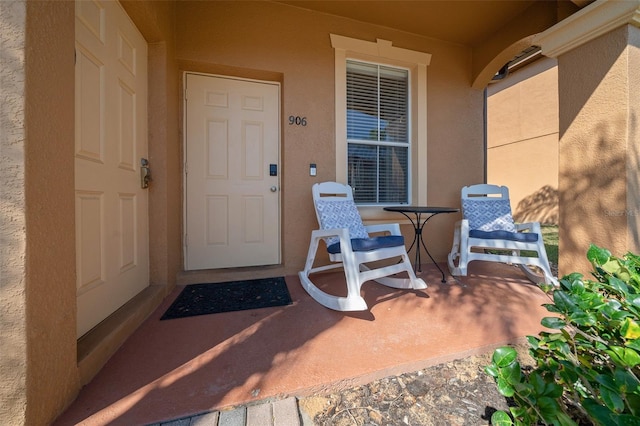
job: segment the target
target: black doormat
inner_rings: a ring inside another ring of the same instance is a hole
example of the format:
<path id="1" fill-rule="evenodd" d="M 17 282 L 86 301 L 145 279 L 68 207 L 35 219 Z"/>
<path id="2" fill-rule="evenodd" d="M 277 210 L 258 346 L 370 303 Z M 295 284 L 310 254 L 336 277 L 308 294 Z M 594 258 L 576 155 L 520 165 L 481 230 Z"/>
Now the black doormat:
<path id="1" fill-rule="evenodd" d="M 284 277 L 270 278 L 220 283 L 200 284 L 187 285 L 161 318 L 163 320 L 218 313 L 288 305 L 293 304 L 285 282 Z"/>

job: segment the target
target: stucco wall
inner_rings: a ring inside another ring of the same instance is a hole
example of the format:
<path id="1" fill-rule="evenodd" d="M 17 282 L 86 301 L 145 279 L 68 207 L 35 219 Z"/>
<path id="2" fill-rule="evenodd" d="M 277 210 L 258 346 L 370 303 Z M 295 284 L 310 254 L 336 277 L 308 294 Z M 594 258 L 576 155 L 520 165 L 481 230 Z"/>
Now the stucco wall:
<path id="1" fill-rule="evenodd" d="M 487 182 L 508 186 L 514 215 L 517 221 L 537 221 L 543 223 L 558 224 L 558 122 L 559 118 L 558 103 L 557 60 L 550 58 L 543 58 L 515 72 L 502 81 L 490 85 L 487 89 Z"/>
<path id="2" fill-rule="evenodd" d="M 638 200 L 638 116 L 639 112 L 637 68 L 630 67 L 638 63 L 638 28 L 624 26 L 559 56 L 560 144 L 559 183 L 560 201 L 559 244 L 561 274 L 577 271 L 587 271 L 591 269 L 585 257 L 590 242 L 605 247 L 621 256 L 628 250 L 638 251 L 638 236 L 631 231 L 637 229 L 639 205 Z"/>
<path id="3" fill-rule="evenodd" d="M 26 285 L 28 356 L 27 396 L 28 400 L 27 424 L 44 424 L 51 421 L 55 411 L 65 406 L 78 389 L 76 349 L 75 226 L 74 161 L 75 144 L 74 139 L 74 4 L 70 2 L 44 2 L 28 1 L 27 6 L 26 93 L 25 126 L 27 130 L 25 144 L 26 167 L 27 239 L 27 281 Z"/>
<path id="4" fill-rule="evenodd" d="M 627 155 L 627 211 L 627 243 L 628 249 L 640 254 L 640 72 L 640 29 L 631 25 L 627 29 L 628 33 L 627 60 L 627 71 L 629 79 L 628 94 L 629 98 L 628 137 L 628 146 L 629 151 Z"/>
<path id="5" fill-rule="evenodd" d="M 25 102 L 24 97 L 24 60 L 26 4 L 20 1 L 0 2 L 0 37 L 2 44 L 0 75 L 0 165 L 0 240 L 0 366 L 0 423 L 8 425 L 20 425 L 25 423 L 27 358 L 25 274 L 26 230 L 26 203 L 24 191 L 24 140 L 25 136 L 24 121 Z"/>
<path id="6" fill-rule="evenodd" d="M 75 271 L 74 176 L 73 171 L 74 127 L 73 3 L 69 2 L 2 2 L 3 65 L 2 70 L 2 166 L 2 214 L 3 218 L 2 295 L 2 402 L 0 412 L 0 424 L 47 424 L 74 396 L 78 389 L 76 362 L 75 315 Z"/>
<path id="7" fill-rule="evenodd" d="M 269 2 L 177 2 L 177 58 L 184 63 L 193 62 L 184 70 L 212 72 L 212 64 L 235 75 L 254 77 L 274 73 L 282 76 L 282 214 L 284 234 L 284 264 L 293 273 L 301 268 L 306 257 L 310 231 L 316 227 L 310 192 L 312 183 L 335 179 L 334 52 L 330 40 L 330 33 L 370 41 L 382 39 L 391 41 L 394 46 L 432 54 L 432 61 L 428 69 L 428 115 L 419 119 L 428 121 L 428 158 L 418 159 L 422 167 L 428 167 L 428 202 L 433 205 L 459 205 L 460 186 L 483 179 L 483 154 L 482 91 L 470 89 L 470 51 L 462 47 L 383 28 Z M 428 228 L 429 247 L 436 258 L 442 261 L 450 248 L 453 223 L 457 216 L 435 218 L 439 225 Z M 306 116 L 307 127 L 287 126 L 285 118 L 290 115 Z M 318 176 L 310 177 L 308 171 L 310 162 L 318 165 Z M 407 236 L 412 230 L 405 226 Z"/>

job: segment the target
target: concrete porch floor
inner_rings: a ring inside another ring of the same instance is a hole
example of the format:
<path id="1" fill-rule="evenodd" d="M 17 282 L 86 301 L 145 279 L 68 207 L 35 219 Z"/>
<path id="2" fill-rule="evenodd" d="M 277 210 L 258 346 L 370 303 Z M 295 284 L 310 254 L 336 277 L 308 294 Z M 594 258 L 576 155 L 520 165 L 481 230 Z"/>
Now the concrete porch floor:
<path id="1" fill-rule="evenodd" d="M 56 420 L 55 425 L 145 425 L 264 400 L 332 392 L 388 376 L 421 369 L 444 362 L 484 352 L 543 330 L 539 320 L 548 313 L 541 305 L 549 302 L 549 298 L 516 268 L 508 265 L 475 262 L 470 265 L 469 276 L 455 280 L 450 275 L 446 284 L 440 283 L 440 274 L 434 265 L 424 265 L 421 276 L 429 286 L 426 290 L 396 290 L 371 282 L 363 285 L 363 295 L 370 308 L 367 312 L 334 312 L 316 303 L 302 288 L 297 276 L 286 276 L 286 282 L 293 301 L 293 305 L 160 321 L 160 317 L 184 287 L 180 285 L 125 343 L 91 382 L 85 386 L 72 406 Z M 315 282 L 337 294 L 343 290 L 344 278 L 339 272 L 322 274 Z"/>

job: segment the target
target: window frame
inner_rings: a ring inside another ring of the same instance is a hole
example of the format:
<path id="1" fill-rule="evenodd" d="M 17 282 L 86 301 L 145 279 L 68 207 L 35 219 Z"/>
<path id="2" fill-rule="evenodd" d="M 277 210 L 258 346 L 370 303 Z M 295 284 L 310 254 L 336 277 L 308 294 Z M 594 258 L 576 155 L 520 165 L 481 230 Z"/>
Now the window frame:
<path id="1" fill-rule="evenodd" d="M 349 144 L 382 147 L 397 147 L 406 149 L 409 163 L 407 165 L 407 203 L 377 202 L 361 202 L 356 205 L 364 207 L 366 206 L 381 207 L 402 204 L 410 204 L 412 199 L 411 189 L 412 187 L 412 166 L 411 162 L 412 156 L 412 145 L 411 130 L 412 126 L 411 107 L 411 70 L 405 67 L 397 66 L 392 66 L 375 62 L 356 60 L 352 58 L 346 58 L 346 67 L 348 68 L 350 62 L 353 64 L 372 65 L 378 68 L 383 67 L 390 69 L 406 72 L 407 82 L 406 102 L 407 108 L 409 114 L 406 118 L 407 122 L 407 143 L 391 142 L 380 140 L 375 141 L 367 140 L 349 139 L 348 134 L 346 139 L 347 151 L 347 164 L 348 164 Z M 381 87 L 378 85 L 376 95 L 379 98 Z M 349 172 L 347 169 L 346 180 L 348 184 Z M 356 195 L 356 188 L 354 188 L 354 199 Z M 376 197 L 380 195 L 379 192 Z M 378 159 L 378 165 L 380 164 Z"/>
<path id="2" fill-rule="evenodd" d="M 335 55 L 335 109 L 336 131 L 336 181 L 347 183 L 348 165 L 346 118 L 346 86 L 347 60 L 369 62 L 392 67 L 409 69 L 410 145 L 410 153 L 409 202 L 417 205 L 426 205 L 427 195 L 427 170 L 426 166 L 427 150 L 427 68 L 431 59 L 431 54 L 395 47 L 391 41 L 378 39 L 373 42 L 346 37 L 330 33 L 331 42 Z M 384 205 L 380 204 L 372 205 L 357 205 L 363 219 L 382 220 L 389 216 L 383 209 Z"/>

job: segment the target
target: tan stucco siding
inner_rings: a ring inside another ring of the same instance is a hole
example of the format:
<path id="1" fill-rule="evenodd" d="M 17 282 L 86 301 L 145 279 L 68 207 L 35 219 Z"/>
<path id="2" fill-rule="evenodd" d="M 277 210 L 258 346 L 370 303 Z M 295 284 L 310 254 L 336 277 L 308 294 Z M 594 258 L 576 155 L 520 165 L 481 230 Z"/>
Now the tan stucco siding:
<path id="1" fill-rule="evenodd" d="M 0 106 L 0 180 L 1 184 L 0 197 L 0 327 L 0 402 L 0 422 L 9 425 L 25 425 L 27 399 L 26 395 L 27 367 L 26 304 L 25 284 L 26 280 L 26 216 L 24 147 L 25 131 L 24 125 L 25 103 L 24 95 L 25 87 L 24 62 L 26 3 L 18 1 L 0 2 L 0 38 L 2 42 L 2 66 L 0 70 L 0 95 L 2 99 Z"/>
<path id="2" fill-rule="evenodd" d="M 53 420 L 53 413 L 65 406 L 78 390 L 78 375 L 76 365 L 76 332 L 75 244 L 74 141 L 74 2 L 27 2 L 26 98 L 25 125 L 27 129 L 25 144 L 26 167 L 27 237 L 27 281 L 26 285 L 28 356 L 27 395 L 29 407 L 26 424 L 45 424 Z"/>
<path id="3" fill-rule="evenodd" d="M 560 273 L 569 273 L 569 269 L 587 271 L 590 267 L 585 257 L 590 242 L 604 247 L 621 256 L 628 250 L 638 251 L 637 235 L 629 235 L 628 222 L 637 230 L 638 194 L 638 140 L 634 138 L 637 134 L 639 108 L 633 88 L 638 89 L 637 72 L 631 70 L 630 65 L 638 60 L 638 28 L 625 26 L 600 37 L 559 57 L 560 137 L 559 189 L 561 210 L 559 227 Z"/>
<path id="4" fill-rule="evenodd" d="M 628 91 L 630 111 L 628 126 L 629 153 L 627 155 L 627 208 L 628 212 L 627 219 L 627 244 L 630 250 L 639 253 L 640 249 L 640 72 L 640 29 L 632 26 L 628 26 L 629 38 L 627 49 L 628 60 L 627 65 L 627 71 L 629 78 L 629 86 Z"/>
<path id="5" fill-rule="evenodd" d="M 2 298 L 2 393 L 0 424 L 48 424 L 73 398 L 78 390 L 75 350 L 75 247 L 73 154 L 74 150 L 74 77 L 73 51 L 74 43 L 73 2 L 2 2 L 2 27 L 3 49 L 10 48 L 2 53 L 9 61 L 3 63 L 3 96 L 2 137 L 3 189 L 2 193 L 3 243 Z"/>
<path id="6" fill-rule="evenodd" d="M 558 223 L 558 101 L 557 68 L 555 59 L 544 58 L 510 75 L 503 81 L 490 85 L 487 90 L 487 183 L 509 186 L 512 208 L 517 221 L 537 221 L 543 223 Z"/>
<path id="7" fill-rule="evenodd" d="M 282 76 L 282 184 L 284 244 L 284 264 L 292 273 L 302 267 L 306 254 L 310 232 L 316 226 L 310 193 L 312 183 L 335 179 L 335 142 L 334 51 L 331 46 L 330 33 L 370 41 L 382 39 L 391 41 L 394 46 L 432 54 L 432 62 L 428 69 L 428 116 L 418 118 L 428 122 L 428 158 L 419 159 L 420 167 L 428 167 L 428 203 L 442 205 L 459 205 L 460 187 L 483 176 L 482 92 L 469 88 L 471 55 L 469 49 L 392 30 L 268 2 L 251 2 L 251 7 L 239 2 L 180 2 L 177 6 L 177 54 L 179 61 L 200 61 L 200 71 L 211 69 L 212 64 L 227 68 L 236 75 L 253 76 L 260 73 L 276 73 Z M 440 218 L 443 231 L 429 234 L 434 255 L 441 260 L 450 248 L 450 235 L 454 219 L 453 215 L 448 218 Z M 285 118 L 290 115 L 307 117 L 307 126 L 289 126 Z M 309 163 L 317 163 L 318 177 L 309 177 Z"/>

